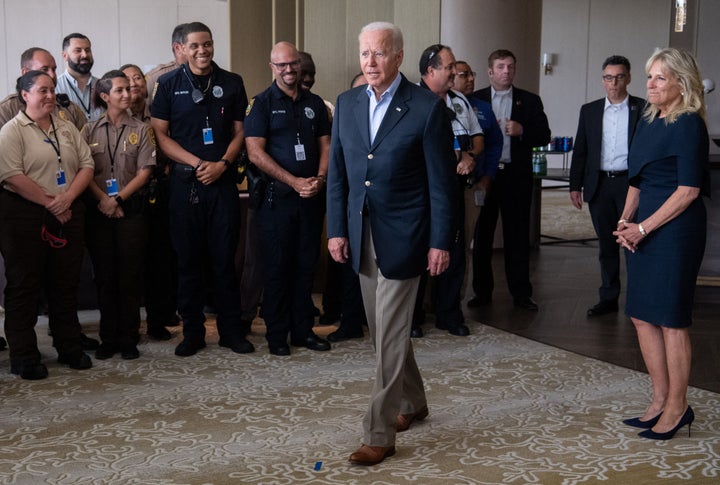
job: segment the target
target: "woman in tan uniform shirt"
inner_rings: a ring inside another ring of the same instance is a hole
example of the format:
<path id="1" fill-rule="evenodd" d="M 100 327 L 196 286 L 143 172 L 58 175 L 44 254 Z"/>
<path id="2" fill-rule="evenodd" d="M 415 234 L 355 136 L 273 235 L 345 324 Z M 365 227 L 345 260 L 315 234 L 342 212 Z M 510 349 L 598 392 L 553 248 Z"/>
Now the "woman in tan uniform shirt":
<path id="1" fill-rule="evenodd" d="M 90 147 L 95 164 L 94 177 L 88 188 L 89 199 L 86 230 L 87 244 L 93 264 L 101 314 L 100 329 L 101 344 L 94 356 L 99 359 L 108 359 L 119 351 L 123 359 L 134 359 L 140 356 L 137 346 L 139 340 L 140 306 L 145 249 L 147 238 L 147 222 L 145 218 L 144 188 L 148 181 L 155 163 L 155 142 L 151 127 L 129 116 L 130 96 L 129 80 L 122 71 L 114 70 L 105 74 L 96 85 L 95 103 L 108 109 L 100 119 L 87 125 L 81 134 Z"/>
<path id="2" fill-rule="evenodd" d="M 84 206 L 77 198 L 84 191 L 92 177 L 93 163 L 90 151 L 74 125 L 52 115 L 56 104 L 54 79 L 42 71 L 30 71 L 18 79 L 17 90 L 25 108 L 0 129 L 0 249 L 5 260 L 7 285 L 5 292 L 5 332 L 10 348 L 11 372 L 25 379 L 43 379 L 49 374 L 42 362 L 34 329 L 41 290 L 46 289 L 48 298 L 49 322 L 59 362 L 75 369 L 86 369 L 92 366 L 91 359 L 81 350 L 81 330 L 77 315 L 77 292 L 83 255 L 83 230 Z"/>

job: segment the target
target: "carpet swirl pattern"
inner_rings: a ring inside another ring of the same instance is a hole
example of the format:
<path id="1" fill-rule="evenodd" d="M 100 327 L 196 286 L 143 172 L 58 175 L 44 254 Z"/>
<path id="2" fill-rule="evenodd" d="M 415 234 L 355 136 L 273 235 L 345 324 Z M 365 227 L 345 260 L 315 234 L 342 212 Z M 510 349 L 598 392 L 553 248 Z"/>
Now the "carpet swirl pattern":
<path id="1" fill-rule="evenodd" d="M 142 341 L 138 361 L 95 360 L 91 371 L 73 371 L 58 365 L 43 326 L 37 329 L 51 377 L 31 383 L 10 375 L 7 352 L 0 353 L 0 484 L 370 484 L 494 484 L 667 483 L 720 484 L 720 395 L 692 388 L 688 396 L 697 416 L 690 439 L 684 427 L 671 442 L 653 442 L 637 437 L 637 430 L 621 425 L 621 419 L 642 413 L 648 393 L 647 375 L 600 362 L 475 323 L 468 338 L 456 338 L 432 328 L 424 339 L 413 341 L 426 386 L 431 416 L 397 437 L 398 454 L 375 467 L 352 467 L 346 458 L 360 443 L 362 419 L 372 384 L 374 360 L 369 338 L 336 344 L 330 353 L 295 348 L 289 358 L 270 357 L 258 326 L 251 338 L 258 348 L 256 354 L 238 355 L 218 346 L 214 324 L 208 324 L 208 347 L 192 358 L 178 358 L 172 354 L 179 335 L 169 342 Z"/>

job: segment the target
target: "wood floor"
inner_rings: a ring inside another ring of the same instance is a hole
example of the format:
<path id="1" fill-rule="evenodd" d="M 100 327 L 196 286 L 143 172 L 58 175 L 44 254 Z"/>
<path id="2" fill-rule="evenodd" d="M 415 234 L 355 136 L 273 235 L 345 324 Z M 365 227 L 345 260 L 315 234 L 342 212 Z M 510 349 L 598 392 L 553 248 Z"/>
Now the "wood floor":
<path id="1" fill-rule="evenodd" d="M 645 371 L 633 325 L 623 312 L 624 293 L 620 301 L 620 313 L 587 319 L 586 310 L 598 301 L 597 288 L 599 284 L 599 268 L 597 260 L 597 243 L 592 242 L 584 244 L 543 245 L 531 254 L 531 280 L 534 286 L 534 298 L 541 308 L 538 313 L 514 309 L 505 281 L 501 251 L 497 251 L 494 257 L 495 288 L 492 305 L 474 309 L 463 308 L 468 321 L 473 320 L 535 340 L 580 354 L 629 368 Z M 690 329 L 693 349 L 693 358 L 690 385 L 720 393 L 720 291 L 720 287 L 697 287 L 693 323 Z"/>

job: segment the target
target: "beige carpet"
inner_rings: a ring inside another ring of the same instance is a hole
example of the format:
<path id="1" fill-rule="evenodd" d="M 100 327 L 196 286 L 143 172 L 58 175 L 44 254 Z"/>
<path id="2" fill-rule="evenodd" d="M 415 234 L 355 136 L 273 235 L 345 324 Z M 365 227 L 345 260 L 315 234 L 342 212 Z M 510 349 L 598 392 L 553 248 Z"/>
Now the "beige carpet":
<path id="1" fill-rule="evenodd" d="M 542 191 L 541 221 L 540 228 L 542 235 L 557 238 L 577 240 L 596 237 L 587 204 L 583 202 L 583 208 L 579 210 L 572 206 L 567 188 L 560 189 L 546 189 Z"/>
<path id="2" fill-rule="evenodd" d="M 94 361 L 94 369 L 74 372 L 55 363 L 44 323 L 37 328 L 51 376 L 44 381 L 28 382 L 10 375 L 7 351 L 0 354 L 0 483 L 7 484 L 405 484 L 565 484 L 593 483 L 632 484 L 720 483 L 720 395 L 692 388 L 689 397 L 697 416 L 690 439 L 685 428 L 671 442 L 653 442 L 638 438 L 634 429 L 623 426 L 620 419 L 637 415 L 646 403 L 648 384 L 647 375 L 586 358 L 475 323 L 470 338 L 455 338 L 432 328 L 424 339 L 414 341 L 418 361 L 425 378 L 431 414 L 428 419 L 398 436 L 398 454 L 377 467 L 366 468 L 348 465 L 347 456 L 359 445 L 361 421 L 371 386 L 373 358 L 368 338 L 335 345 L 332 352 L 319 353 L 297 348 L 289 358 L 270 357 L 257 324 L 252 339 L 259 349 L 254 355 L 237 355 L 218 347 L 214 325 L 208 325 L 208 348 L 193 357 L 181 359 L 172 355 L 179 336 L 169 343 L 141 342 L 141 359 Z M 93 334 L 97 326 L 91 323 L 85 329 Z M 94 312 L 83 316 L 92 323 Z"/>

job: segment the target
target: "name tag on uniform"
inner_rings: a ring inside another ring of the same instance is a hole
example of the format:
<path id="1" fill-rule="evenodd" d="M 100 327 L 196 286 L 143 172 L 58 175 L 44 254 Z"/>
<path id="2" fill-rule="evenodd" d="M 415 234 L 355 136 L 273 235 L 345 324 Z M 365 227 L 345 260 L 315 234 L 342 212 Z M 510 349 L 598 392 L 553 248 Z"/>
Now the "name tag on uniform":
<path id="1" fill-rule="evenodd" d="M 107 194 L 110 196 L 115 196 L 119 194 L 117 181 L 114 177 L 110 179 L 106 180 L 106 186 Z"/>
<path id="2" fill-rule="evenodd" d="M 210 145 L 214 143 L 213 136 L 212 128 L 204 128 L 203 130 L 202 128 L 202 133 L 203 141 L 204 145 Z"/>
<path id="3" fill-rule="evenodd" d="M 306 156 L 303 144 L 296 144 L 294 147 L 295 151 L 296 161 L 304 161 L 306 160 Z"/>
<path id="4" fill-rule="evenodd" d="M 56 173 L 56 179 L 58 187 L 62 187 L 66 185 L 66 177 L 63 169 L 59 169 Z"/>

